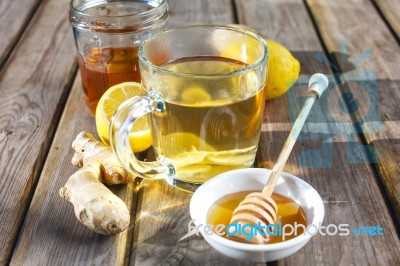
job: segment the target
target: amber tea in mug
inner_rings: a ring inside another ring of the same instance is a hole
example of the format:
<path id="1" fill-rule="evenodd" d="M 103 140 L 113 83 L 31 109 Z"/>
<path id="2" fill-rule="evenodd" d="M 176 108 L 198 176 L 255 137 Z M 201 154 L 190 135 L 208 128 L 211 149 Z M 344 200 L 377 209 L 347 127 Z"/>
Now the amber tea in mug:
<path id="1" fill-rule="evenodd" d="M 157 154 L 162 154 L 169 158 L 174 165 L 178 174 L 176 178 L 182 181 L 197 183 L 202 183 L 212 177 L 225 171 L 252 166 L 255 156 L 259 138 L 264 98 L 263 84 L 259 83 L 255 71 L 251 71 L 246 74 L 222 79 L 217 82 L 211 78 L 190 79 L 176 80 L 175 84 L 163 93 L 165 104 L 165 114 L 153 113 L 153 146 Z M 212 56 L 203 56 L 199 57 L 188 57 L 180 59 L 161 65 L 165 70 L 184 73 L 192 73 L 208 75 L 227 73 L 240 70 L 247 66 L 245 63 L 227 58 Z"/>
<path id="2" fill-rule="evenodd" d="M 201 184 L 216 175 L 234 169 L 249 167 L 253 165 L 259 140 L 264 106 L 264 86 L 266 81 L 267 61 L 267 48 L 262 38 L 250 32 L 223 26 L 199 25 L 173 29 L 159 33 L 144 41 L 139 50 L 139 59 L 143 87 L 148 95 L 128 99 L 112 119 L 110 130 L 111 146 L 126 168 L 137 175 L 146 178 L 163 178 L 172 185 L 187 190 L 193 191 Z M 127 133 L 137 118 L 147 113 L 151 113 L 151 124 L 153 145 L 157 160 L 153 162 L 141 162 L 137 160 L 127 146 Z"/>

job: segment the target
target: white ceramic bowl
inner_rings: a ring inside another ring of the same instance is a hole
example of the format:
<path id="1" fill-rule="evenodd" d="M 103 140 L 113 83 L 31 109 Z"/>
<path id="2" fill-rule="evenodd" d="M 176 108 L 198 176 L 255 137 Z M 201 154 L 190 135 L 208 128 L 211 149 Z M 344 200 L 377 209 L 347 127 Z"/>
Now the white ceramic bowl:
<path id="1" fill-rule="evenodd" d="M 256 245 L 236 242 L 222 237 L 214 233 L 206 233 L 204 227 L 198 225 L 207 225 L 206 216 L 212 204 L 225 195 L 242 191 L 261 191 L 270 173 L 270 169 L 254 168 L 250 168 L 230 171 L 219 175 L 209 180 L 199 187 L 193 195 L 190 205 L 190 215 L 202 235 L 211 246 L 220 252 L 230 257 L 244 261 L 263 262 L 278 260 L 293 254 L 302 248 L 311 238 L 312 234 L 303 234 L 282 243 Z M 315 229 L 319 228 L 322 223 L 324 216 L 324 207 L 322 199 L 315 189 L 307 183 L 299 178 L 289 174 L 283 173 L 277 183 L 274 192 L 283 195 L 292 199 L 300 205 L 304 211 L 309 225 L 313 224 L 313 232 L 316 233 Z"/>

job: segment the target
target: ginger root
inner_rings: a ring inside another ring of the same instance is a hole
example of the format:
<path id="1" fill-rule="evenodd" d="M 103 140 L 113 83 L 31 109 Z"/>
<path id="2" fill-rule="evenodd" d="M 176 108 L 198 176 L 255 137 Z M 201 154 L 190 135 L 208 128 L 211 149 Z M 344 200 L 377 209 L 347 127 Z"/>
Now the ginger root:
<path id="1" fill-rule="evenodd" d="M 114 155 L 110 148 L 94 138 L 92 134 L 87 132 L 80 132 L 72 144 L 75 153 L 72 159 L 72 164 L 80 168 L 77 172 L 70 176 L 65 186 L 61 188 L 59 192 L 60 196 L 73 204 L 75 214 L 79 221 L 92 230 L 98 233 L 108 235 L 119 233 L 128 229 L 130 221 L 130 216 L 128 208 L 124 202 L 117 196 L 112 193 L 103 183 L 110 185 L 117 184 L 126 184 L 135 178 L 123 167 Z"/>
<path id="2" fill-rule="evenodd" d="M 100 234 L 111 235 L 124 231 L 129 228 L 130 218 L 129 211 L 125 203 L 120 198 L 115 195 L 104 185 L 98 180 L 101 175 L 100 164 L 89 165 L 85 165 L 70 177 L 64 187 L 60 188 L 59 195 L 74 205 L 74 211 L 77 219 L 90 229 Z"/>
<path id="3" fill-rule="evenodd" d="M 73 165 L 74 165 L 80 168 L 84 165 L 100 164 L 100 167 L 103 174 L 100 176 L 102 177 L 101 182 L 109 185 L 118 184 L 126 184 L 133 181 L 134 177 L 124 168 L 112 152 L 110 148 L 101 142 L 94 138 L 92 134 L 87 132 L 80 132 L 72 143 L 72 148 L 76 151 L 71 161 Z"/>

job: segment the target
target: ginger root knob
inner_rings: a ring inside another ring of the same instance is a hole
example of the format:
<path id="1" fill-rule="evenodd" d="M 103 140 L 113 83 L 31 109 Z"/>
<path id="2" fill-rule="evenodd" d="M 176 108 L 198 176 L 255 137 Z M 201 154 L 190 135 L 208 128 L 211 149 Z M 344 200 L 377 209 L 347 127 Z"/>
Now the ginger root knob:
<path id="1" fill-rule="evenodd" d="M 71 161 L 73 165 L 74 165 L 80 168 L 85 165 L 100 164 L 101 170 L 104 175 L 98 175 L 102 177 L 100 181 L 108 185 L 121 184 L 126 184 L 134 180 L 134 176 L 129 173 L 121 164 L 115 156 L 109 147 L 104 144 L 93 137 L 91 133 L 83 131 L 79 133 L 75 139 L 72 144 L 72 148 L 74 149 L 75 153 Z"/>

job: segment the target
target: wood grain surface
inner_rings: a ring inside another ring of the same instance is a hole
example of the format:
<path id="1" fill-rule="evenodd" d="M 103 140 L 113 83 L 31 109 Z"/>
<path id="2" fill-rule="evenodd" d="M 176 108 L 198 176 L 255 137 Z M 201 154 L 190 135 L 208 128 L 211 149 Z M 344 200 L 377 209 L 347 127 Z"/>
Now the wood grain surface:
<path id="1" fill-rule="evenodd" d="M 400 98 L 400 47 L 379 15 L 369 1 L 357 0 L 355 5 L 344 5 L 348 1 L 339 1 L 331 2 L 315 0 L 310 0 L 308 3 L 322 38 L 330 55 L 331 63 L 338 72 L 337 76 L 341 82 L 340 86 L 357 96 L 361 100 L 359 104 L 347 101 L 347 105 L 353 105 L 352 122 L 356 122 L 369 144 L 372 140 L 399 137 L 398 133 L 392 129 L 399 126 L 400 116 L 398 105 Z M 350 96 L 350 101 L 354 99 Z"/>
<path id="2" fill-rule="evenodd" d="M 0 74 L 0 93 L 1 97 L 0 110 L 0 167 L 1 171 L 0 188 L 0 216 L 2 220 L 0 224 L 0 264 L 7 263 L 10 257 L 33 192 L 50 145 L 69 91 L 71 86 L 71 79 L 77 67 L 73 56 L 74 48 L 69 24 L 65 16 L 65 12 L 68 8 L 68 1 L 45 1 L 40 5 L 10 57 L 10 62 L 3 67 Z"/>
<path id="3" fill-rule="evenodd" d="M 337 78 L 341 80 L 340 85 L 344 90 L 351 92 L 360 99 L 361 103 L 354 102 L 351 95 L 346 105 L 354 106 L 352 112 L 353 121 L 360 127 L 368 143 L 376 139 L 399 138 L 398 130 L 394 130 L 400 120 L 400 110 L 397 105 L 400 98 L 400 47 L 370 2 L 361 0 L 353 0 L 354 5 L 347 5 L 348 1 L 335 1 L 331 3 L 315 0 L 309 0 L 308 5 L 330 56 L 328 60 L 337 71 Z M 342 116 L 337 119 L 346 120 Z M 364 18 L 369 18 L 366 24 Z"/>
<path id="4" fill-rule="evenodd" d="M 400 212 L 397 211 L 400 210 L 400 156 L 399 158 L 400 150 L 400 139 L 384 139 L 380 140 L 376 140 L 372 142 L 373 147 L 375 147 L 380 155 L 379 168 L 380 177 L 382 181 L 385 191 L 392 206 L 395 211 L 394 214 L 399 222 L 400 220 Z"/>
<path id="5" fill-rule="evenodd" d="M 173 0 L 169 0 L 168 3 L 170 10 L 169 9 L 170 16 L 167 22 L 167 27 L 175 27 L 193 24 L 220 24 L 235 23 L 235 16 L 234 11 L 231 4 L 231 1 L 227 0 L 211 1 L 191 1 Z"/>
<path id="6" fill-rule="evenodd" d="M 10 0 L 2 0 L 0 3 L 0 30 L 1 34 L 0 43 L 0 68 L 16 44 L 16 43 L 21 35 L 25 30 L 27 25 L 35 11 L 41 0 L 22 0 L 18 1 Z"/>
<path id="7" fill-rule="evenodd" d="M 400 177 L 393 169 L 393 160 L 385 159 L 387 152 L 381 148 L 399 139 L 400 113 L 399 105 L 400 97 L 400 47 L 379 15 L 369 1 L 352 1 L 357 4 L 349 6 L 346 1 L 338 1 L 327 3 L 323 1 L 311 0 L 308 3 L 330 55 L 340 73 L 339 77 L 344 93 L 348 94 L 346 105 L 352 108 L 353 123 L 358 127 L 357 131 L 362 134 L 366 142 L 371 145 L 363 147 L 369 152 L 370 161 L 379 163 L 380 176 L 383 188 L 387 195 L 396 217 L 400 217 L 400 189 L 398 185 L 400 181 Z M 393 1 L 392 5 L 399 5 L 398 1 Z M 363 18 L 368 18 L 368 23 L 364 23 Z M 380 143 L 377 148 L 374 143 Z M 396 220 L 399 225 L 400 220 Z"/>
<path id="8" fill-rule="evenodd" d="M 374 1 L 387 21 L 394 32 L 397 36 L 397 38 L 400 38 L 400 2 L 395 0 L 374 0 Z"/>

